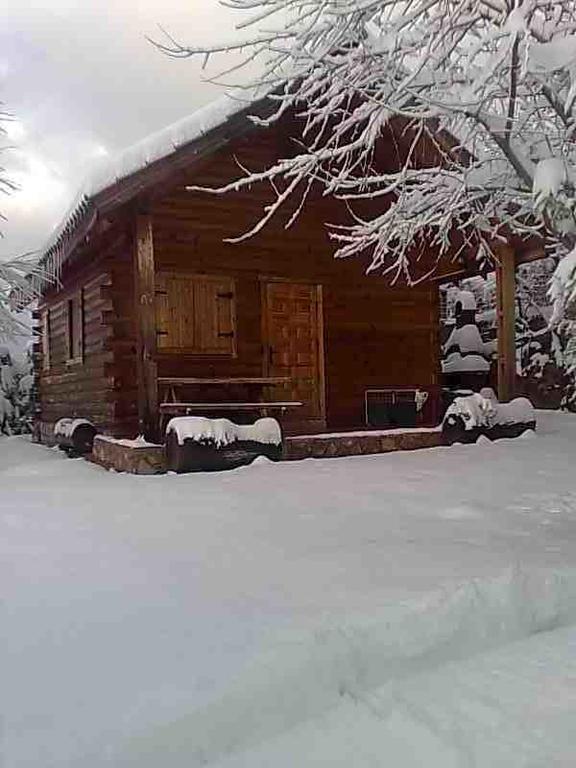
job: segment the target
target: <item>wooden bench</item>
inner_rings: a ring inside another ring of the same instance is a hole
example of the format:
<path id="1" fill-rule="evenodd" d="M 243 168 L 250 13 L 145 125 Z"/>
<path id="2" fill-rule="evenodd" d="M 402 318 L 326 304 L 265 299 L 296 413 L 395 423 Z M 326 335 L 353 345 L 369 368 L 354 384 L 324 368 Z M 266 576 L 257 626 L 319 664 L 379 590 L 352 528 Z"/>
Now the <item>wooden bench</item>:
<path id="1" fill-rule="evenodd" d="M 207 387 L 225 389 L 239 386 L 258 391 L 258 398 L 265 388 L 290 384 L 290 377 L 272 377 L 257 376 L 253 377 L 158 377 L 159 390 L 163 393 L 162 402 L 167 403 L 183 402 L 183 398 L 178 396 L 178 391 L 183 387 Z M 252 397 L 256 394 L 252 392 Z"/>
<path id="2" fill-rule="evenodd" d="M 299 401 L 277 401 L 267 400 L 263 397 L 258 400 L 219 401 L 211 402 L 186 401 L 182 398 L 177 398 L 177 390 L 182 387 L 199 386 L 222 387 L 227 388 L 231 386 L 248 386 L 261 391 L 267 387 L 272 387 L 290 383 L 290 378 L 284 377 L 269 377 L 257 376 L 253 377 L 200 378 L 196 377 L 162 377 L 158 379 L 159 387 L 164 389 L 165 394 L 164 401 L 159 405 L 160 413 L 160 425 L 162 430 L 165 417 L 170 416 L 224 412 L 232 413 L 252 411 L 264 416 L 271 412 L 277 412 L 284 413 L 290 409 L 302 407 L 303 403 Z"/>
<path id="3" fill-rule="evenodd" d="M 200 403 L 194 402 L 169 402 L 160 404 L 160 410 L 165 413 L 179 413 L 182 411 L 229 411 L 236 410 L 248 411 L 275 410 L 284 411 L 291 408 L 301 407 L 304 403 L 297 401 L 288 401 L 268 402 L 264 401 L 252 402 L 204 402 Z"/>
<path id="4" fill-rule="evenodd" d="M 298 401 L 282 401 L 272 402 L 261 401 L 257 402 L 201 402 L 172 402 L 160 404 L 160 417 L 161 429 L 163 429 L 166 416 L 180 416 L 221 412 L 253 412 L 258 413 L 262 416 L 267 416 L 270 411 L 284 413 L 289 409 L 302 407 L 303 403 Z"/>

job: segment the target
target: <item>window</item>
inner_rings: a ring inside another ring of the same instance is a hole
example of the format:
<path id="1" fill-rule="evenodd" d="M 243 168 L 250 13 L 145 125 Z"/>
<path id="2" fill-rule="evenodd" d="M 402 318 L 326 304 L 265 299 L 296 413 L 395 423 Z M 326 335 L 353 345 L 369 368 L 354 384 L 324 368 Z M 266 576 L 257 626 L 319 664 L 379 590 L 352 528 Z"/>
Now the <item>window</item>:
<path id="1" fill-rule="evenodd" d="M 51 362 L 50 355 L 50 336 L 51 332 L 50 311 L 48 309 L 43 312 L 42 317 L 41 342 L 42 344 L 42 366 L 44 370 L 49 370 Z"/>
<path id="2" fill-rule="evenodd" d="M 235 355 L 235 296 L 234 281 L 226 277 L 163 272 L 156 275 L 156 310 L 158 350 L 168 352 L 184 351 L 191 354 L 206 355 Z"/>
<path id="3" fill-rule="evenodd" d="M 84 335 L 83 291 L 81 291 L 67 301 L 67 357 L 69 362 L 74 362 L 81 361 L 83 357 Z"/>

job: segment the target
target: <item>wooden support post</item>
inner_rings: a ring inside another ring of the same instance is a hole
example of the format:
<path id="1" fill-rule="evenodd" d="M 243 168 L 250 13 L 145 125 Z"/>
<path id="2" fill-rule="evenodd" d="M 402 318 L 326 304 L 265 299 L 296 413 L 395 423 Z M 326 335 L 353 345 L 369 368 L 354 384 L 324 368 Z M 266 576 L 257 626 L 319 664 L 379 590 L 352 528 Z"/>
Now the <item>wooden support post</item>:
<path id="1" fill-rule="evenodd" d="M 515 396 L 516 369 L 515 318 L 515 295 L 516 291 L 515 272 L 515 252 L 509 245 L 498 249 L 498 261 L 496 271 L 497 299 L 498 353 L 498 397 L 500 401 L 507 402 Z"/>
<path id="2" fill-rule="evenodd" d="M 134 265 L 135 285 L 135 313 L 137 329 L 138 414 L 140 432 L 148 441 L 157 441 L 159 436 L 158 385 L 156 355 L 155 274 L 152 219 L 145 215 L 137 215 L 136 221 Z"/>

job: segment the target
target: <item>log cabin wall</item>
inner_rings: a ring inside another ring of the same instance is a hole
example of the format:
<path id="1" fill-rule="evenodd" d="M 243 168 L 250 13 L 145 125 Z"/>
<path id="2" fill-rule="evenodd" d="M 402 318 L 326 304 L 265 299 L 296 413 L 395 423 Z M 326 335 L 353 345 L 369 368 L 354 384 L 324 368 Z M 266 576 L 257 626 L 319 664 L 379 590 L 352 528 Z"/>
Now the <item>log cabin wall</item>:
<path id="1" fill-rule="evenodd" d="M 240 244 L 223 243 L 223 238 L 240 234 L 256 221 L 265 203 L 270 201 L 269 190 L 261 186 L 219 197 L 185 191 L 185 185 L 220 186 L 240 174 L 235 158 L 251 169 L 262 168 L 286 150 L 286 137 L 274 129 L 232 143 L 182 175 L 177 188 L 153 201 L 152 208 L 156 273 L 183 272 L 232 277 L 235 284 L 236 318 L 236 353 L 235 357 L 182 355 L 158 352 L 158 376 L 260 376 L 265 370 L 262 328 L 262 283 L 271 278 L 322 285 L 327 427 L 362 427 L 364 416 L 364 391 L 369 388 L 436 385 L 438 381 L 439 355 L 437 289 L 435 282 L 416 287 L 390 288 L 382 276 L 365 274 L 368 261 L 360 259 L 334 261 L 334 244 L 330 242 L 322 223 L 347 221 L 338 202 L 316 199 L 304 211 L 292 229 L 283 229 L 287 214 L 276 219 L 254 237 Z"/>
<path id="2" fill-rule="evenodd" d="M 35 367 L 39 411 L 37 419 L 41 439 L 50 443 L 55 422 L 60 418 L 73 417 L 90 419 L 100 430 L 117 435 L 132 435 L 137 425 L 134 324 L 133 311 L 132 234 L 130 218 L 125 218 L 108 228 L 105 233 L 93 235 L 89 244 L 76 254 L 74 260 L 65 266 L 60 285 L 47 291 L 37 313 L 40 325 L 48 335 L 48 343 L 39 340 L 36 346 Z M 81 300 L 82 317 L 78 326 L 81 330 L 81 354 L 70 360 L 68 302 Z"/>
<path id="3" fill-rule="evenodd" d="M 362 427 L 364 415 L 364 391 L 369 388 L 437 385 L 439 378 L 439 324 L 436 283 L 390 288 L 383 277 L 364 274 L 369 261 L 359 259 L 336 261 L 323 223 L 349 222 L 338 202 L 314 199 L 291 229 L 285 230 L 286 212 L 253 238 L 237 245 L 223 242 L 224 237 L 241 234 L 260 216 L 263 205 L 270 201 L 269 190 L 262 186 L 220 197 L 185 191 L 186 184 L 217 186 L 228 182 L 240 173 L 235 158 L 250 169 L 262 168 L 288 150 L 287 130 L 275 128 L 231 141 L 227 146 L 198 161 L 193 159 L 187 172 L 182 170 L 153 190 L 142 190 L 135 206 L 114 212 L 114 220 L 97 224 L 88 244 L 77 248 L 63 273 L 61 286 L 48 291 L 38 310 L 41 324 L 49 309 L 49 366 L 45 360 L 42 342 L 37 344 L 36 366 L 41 426 L 47 434 L 60 417 L 90 418 L 100 430 L 118 437 L 134 437 L 138 432 L 137 335 L 135 307 L 135 246 L 136 210 L 145 210 L 151 215 L 157 287 L 162 285 L 162 276 L 172 272 L 233 279 L 235 314 L 233 355 L 174 353 L 158 347 L 158 376 L 237 377 L 262 375 L 266 370 L 263 324 L 263 297 L 266 283 L 273 279 L 321 286 L 323 318 L 323 352 L 327 427 L 334 428 Z M 83 292 L 83 346 L 81 359 L 68 360 L 68 301 Z M 202 399 L 219 398 L 214 389 L 199 393 Z M 300 424 L 298 431 L 305 431 L 310 424 Z"/>

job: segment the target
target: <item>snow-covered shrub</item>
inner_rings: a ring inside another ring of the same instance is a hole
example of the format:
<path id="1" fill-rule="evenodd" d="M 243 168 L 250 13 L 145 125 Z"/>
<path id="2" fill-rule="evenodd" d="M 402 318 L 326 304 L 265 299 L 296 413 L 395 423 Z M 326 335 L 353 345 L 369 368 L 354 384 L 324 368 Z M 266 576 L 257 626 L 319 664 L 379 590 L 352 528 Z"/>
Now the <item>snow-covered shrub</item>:
<path id="1" fill-rule="evenodd" d="M 562 407 L 576 411 L 576 303 L 572 302 L 567 308 L 562 310 L 560 322 L 553 323 L 553 305 L 550 293 L 550 286 L 557 264 L 557 259 L 550 257 L 521 264 L 516 270 L 516 331 L 517 371 L 521 379 L 521 389 L 540 407 Z M 494 360 L 497 352 L 497 331 L 495 275 L 491 273 L 484 278 L 477 276 L 441 286 L 441 315 L 444 357 L 443 368 L 446 373 L 447 351 L 452 345 L 449 340 L 455 340 L 457 331 L 455 313 L 456 301 L 463 291 L 473 293 L 477 306 L 476 321 L 483 343 L 484 356 Z M 472 340 L 468 339 L 464 345 L 469 347 Z"/>
<path id="2" fill-rule="evenodd" d="M 462 290 L 456 294 L 455 301 L 456 323 L 443 347 L 443 353 L 442 370 L 444 374 L 475 373 L 488 373 L 490 369 L 490 353 L 486 351 L 485 345 L 476 322 L 477 303 L 473 292 Z"/>
<path id="3" fill-rule="evenodd" d="M 490 429 L 496 426 L 519 424 L 527 424 L 535 422 L 535 412 L 532 403 L 526 398 L 522 397 L 516 398 L 508 403 L 499 403 L 491 390 L 485 389 L 483 394 L 477 393 L 464 397 L 456 398 L 448 408 L 444 417 L 444 423 L 450 423 L 451 418 L 456 417 L 460 418 L 463 422 L 466 430 L 471 430 L 477 428 L 485 428 Z"/>
<path id="4" fill-rule="evenodd" d="M 31 352 L 13 352 L 6 346 L 0 346 L 0 433 L 8 435 L 30 433 L 32 428 L 33 402 L 33 376 Z"/>
<path id="5" fill-rule="evenodd" d="M 544 405 L 555 404 L 571 410 L 576 409 L 576 306 L 573 300 L 561 308 L 554 305 L 555 300 L 564 303 L 563 279 L 559 286 L 556 280 L 557 260 L 549 258 L 520 266 L 517 272 L 517 345 L 519 370 L 522 376 L 532 381 L 537 391 L 541 393 Z M 562 264 L 563 269 L 568 265 L 565 260 Z"/>

